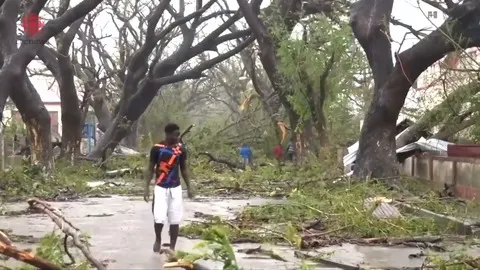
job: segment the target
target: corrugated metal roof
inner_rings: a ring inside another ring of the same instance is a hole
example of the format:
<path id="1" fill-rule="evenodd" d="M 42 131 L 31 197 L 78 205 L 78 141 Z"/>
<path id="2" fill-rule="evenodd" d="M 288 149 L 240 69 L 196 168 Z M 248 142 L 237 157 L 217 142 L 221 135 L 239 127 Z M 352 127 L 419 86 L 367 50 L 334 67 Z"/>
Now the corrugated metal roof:
<path id="1" fill-rule="evenodd" d="M 343 162 L 344 166 L 348 166 L 352 164 L 356 159 L 356 157 L 359 145 L 359 144 L 358 140 L 357 142 L 348 148 L 349 152 L 349 154 L 345 155 L 343 158 Z M 407 129 L 403 130 L 403 131 L 396 135 L 396 139 L 405 132 L 406 132 Z"/>
<path id="2" fill-rule="evenodd" d="M 421 137 L 418 141 L 404 146 L 396 150 L 397 153 L 402 153 L 407 152 L 418 149 L 422 151 L 429 152 L 447 152 L 447 146 L 452 143 L 445 141 L 433 138 L 427 139 Z"/>
<path id="3" fill-rule="evenodd" d="M 404 146 L 397 149 L 395 153 L 403 153 L 418 149 L 425 152 L 430 152 L 447 153 L 447 145 L 452 144 L 449 142 L 433 138 L 429 139 L 424 139 L 426 138 L 421 137 L 418 141 Z M 358 141 L 353 145 L 351 146 L 354 151 L 348 154 L 343 157 L 343 163 L 345 167 L 349 166 L 355 162 L 358 149 Z M 405 130 L 396 135 L 396 139 L 405 131 Z M 355 146 L 355 148 L 352 147 Z"/>

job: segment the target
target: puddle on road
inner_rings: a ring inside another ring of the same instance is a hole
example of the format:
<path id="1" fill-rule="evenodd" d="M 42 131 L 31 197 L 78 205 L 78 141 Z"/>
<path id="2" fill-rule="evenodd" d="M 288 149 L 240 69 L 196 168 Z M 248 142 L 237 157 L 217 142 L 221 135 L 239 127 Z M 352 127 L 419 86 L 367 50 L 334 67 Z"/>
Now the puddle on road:
<path id="1" fill-rule="evenodd" d="M 163 257 L 153 253 L 151 249 L 154 240 L 153 223 L 150 203 L 121 196 L 113 196 L 109 198 L 92 198 L 78 202 L 54 202 L 50 204 L 63 211 L 66 217 L 84 232 L 91 236 L 90 242 L 92 254 L 100 260 L 110 260 L 109 269 L 161 269 Z M 340 247 L 330 247 L 317 250 L 317 254 L 324 254 L 329 253 L 328 257 L 336 261 L 350 265 L 367 264 L 377 267 L 420 267 L 424 259 L 409 259 L 408 255 L 419 252 L 419 249 L 413 248 L 360 247 L 354 245 L 346 244 Z M 258 205 L 271 202 L 282 202 L 278 200 L 255 198 L 241 200 L 221 199 L 213 199 L 185 200 L 185 220 L 196 220 L 194 213 L 199 211 L 206 214 L 216 215 L 226 218 L 233 218 L 237 212 L 247 205 Z M 252 258 L 248 255 L 241 253 L 236 254 L 242 269 L 299 269 L 301 264 L 300 260 L 294 256 L 294 249 L 287 247 L 267 245 L 261 245 L 265 249 L 271 249 L 289 262 L 283 262 L 274 260 L 268 257 L 262 258 Z M 0 228 L 12 229 L 14 234 L 40 237 L 54 229 L 54 223 L 46 216 L 37 214 L 23 216 L 1 217 Z M 177 249 L 189 251 L 199 241 L 179 237 Z M 259 247 L 259 244 L 235 244 L 234 250 Z M 17 203 L 7 205 L 9 209 L 25 209 L 27 203 Z M 219 263 L 207 262 L 211 269 L 222 269 L 222 265 Z M 163 240 L 168 243 L 168 231 L 164 229 Z M 28 244 L 18 244 L 19 247 L 28 247 Z M 320 267 L 315 269 L 336 269 Z"/>

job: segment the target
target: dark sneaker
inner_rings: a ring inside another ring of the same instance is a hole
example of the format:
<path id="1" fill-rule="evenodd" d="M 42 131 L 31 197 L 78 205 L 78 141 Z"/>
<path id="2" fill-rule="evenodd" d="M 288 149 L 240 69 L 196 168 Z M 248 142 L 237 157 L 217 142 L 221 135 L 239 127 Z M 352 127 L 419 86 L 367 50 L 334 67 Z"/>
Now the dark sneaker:
<path id="1" fill-rule="evenodd" d="M 161 244 L 160 242 L 156 241 L 155 242 L 153 246 L 153 252 L 158 252 L 156 253 L 160 252 Z"/>

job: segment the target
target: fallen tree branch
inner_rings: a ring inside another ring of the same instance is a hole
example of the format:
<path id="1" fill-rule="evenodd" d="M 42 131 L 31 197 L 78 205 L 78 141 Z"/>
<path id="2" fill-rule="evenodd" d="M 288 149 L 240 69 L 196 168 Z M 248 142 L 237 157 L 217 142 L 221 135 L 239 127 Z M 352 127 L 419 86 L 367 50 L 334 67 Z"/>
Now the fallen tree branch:
<path id="1" fill-rule="evenodd" d="M 209 159 L 208 163 L 212 162 L 212 161 L 223 164 L 227 165 L 229 169 L 233 172 L 236 171 L 233 169 L 244 169 L 246 168 L 242 165 L 232 162 L 228 160 L 214 157 L 213 155 L 207 152 L 201 152 L 197 155 L 202 156 L 207 156 Z"/>
<path id="2" fill-rule="evenodd" d="M 6 234 L 0 231 L 0 253 L 33 266 L 43 270 L 59 270 L 63 269 L 59 266 L 55 265 L 48 261 L 44 259 L 40 258 L 36 256 L 30 252 L 20 250 L 13 246 L 11 241 Z"/>
<path id="3" fill-rule="evenodd" d="M 191 131 L 191 129 L 196 125 L 191 124 L 180 136 L 179 139 L 182 144 L 183 142 L 183 137 Z"/>
<path id="4" fill-rule="evenodd" d="M 106 268 L 103 264 L 93 257 L 86 246 L 80 241 L 79 234 L 80 230 L 76 227 L 69 221 L 56 209 L 52 207 L 47 203 L 42 201 L 37 198 L 32 198 L 27 201 L 31 209 L 32 208 L 38 210 L 48 215 L 52 220 L 62 231 L 64 233 L 72 238 L 75 246 L 80 249 L 84 256 L 91 262 L 93 266 L 100 270 L 106 270 Z"/>
<path id="5" fill-rule="evenodd" d="M 69 252 L 67 242 L 68 244 L 68 239 L 69 235 L 65 234 L 63 244 L 65 252 L 69 258 L 70 259 L 70 263 L 64 265 L 74 265 L 76 262 L 72 254 Z"/>
<path id="6" fill-rule="evenodd" d="M 9 246 L 12 245 L 12 242 L 6 234 L 1 231 L 0 232 L 0 242 L 1 242 Z"/>

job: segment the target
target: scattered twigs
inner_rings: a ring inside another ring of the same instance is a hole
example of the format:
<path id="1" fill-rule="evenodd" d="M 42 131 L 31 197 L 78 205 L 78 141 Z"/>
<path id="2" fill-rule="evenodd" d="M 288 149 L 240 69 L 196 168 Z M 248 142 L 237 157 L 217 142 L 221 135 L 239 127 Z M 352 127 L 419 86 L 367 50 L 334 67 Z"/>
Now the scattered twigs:
<path id="1" fill-rule="evenodd" d="M 315 208 L 306 204 L 300 203 L 291 203 L 292 205 L 297 206 L 304 207 L 309 209 L 321 215 L 326 216 L 338 216 L 341 214 L 335 214 L 327 213 L 318 209 Z"/>
<path id="2" fill-rule="evenodd" d="M 443 242 L 443 238 L 438 236 L 420 237 L 396 238 L 383 237 L 371 238 L 345 238 L 330 236 L 333 233 L 348 228 L 348 226 L 328 231 L 315 233 L 305 234 L 301 235 L 302 241 L 302 248 L 312 248 L 336 245 L 340 243 L 349 243 L 359 245 L 370 245 L 393 246 L 402 246 L 417 247 L 426 249 L 430 249 L 441 252 L 445 251 L 445 247 L 440 243 Z"/>
<path id="3" fill-rule="evenodd" d="M 406 243 L 416 243 L 421 242 L 426 243 L 424 242 L 433 243 L 439 243 L 443 241 L 443 238 L 439 236 L 433 236 L 427 237 L 420 237 L 398 238 L 389 238 L 385 237 L 371 238 L 366 238 L 359 240 L 362 242 L 366 244 L 376 244 L 387 243 L 393 245 L 401 244 Z"/>
<path id="4" fill-rule="evenodd" d="M 227 166 L 232 172 L 236 171 L 233 169 L 245 169 L 243 165 L 236 164 L 235 162 L 227 161 L 229 160 L 214 157 L 211 153 L 206 152 L 202 152 L 197 155 L 202 156 L 207 156 L 209 159 L 209 163 L 213 161 L 218 163 L 227 165 Z"/>
<path id="5" fill-rule="evenodd" d="M 88 249 L 81 241 L 79 236 L 80 230 L 67 220 L 65 218 L 57 209 L 53 208 L 47 203 L 40 200 L 36 198 L 32 198 L 27 201 L 30 207 L 41 211 L 49 216 L 52 220 L 62 231 L 64 233 L 72 238 L 75 246 L 80 249 L 84 256 L 92 263 L 95 268 L 102 270 L 106 270 L 105 266 L 100 262 L 92 256 Z"/>
<path id="6" fill-rule="evenodd" d="M 255 248 L 241 249 L 239 249 L 238 252 L 240 252 L 244 253 L 248 255 L 258 254 L 269 257 L 272 259 L 285 262 L 287 262 L 289 261 L 274 252 L 272 251 L 274 250 L 267 250 L 263 248 L 261 247 L 263 246 L 259 246 Z M 259 258 L 257 257 L 246 257 L 249 258 Z"/>
<path id="7" fill-rule="evenodd" d="M 299 251 L 295 251 L 294 253 L 296 257 L 302 259 L 306 259 L 320 263 L 327 266 L 340 268 L 342 269 L 349 270 L 353 270 L 362 269 L 358 266 L 354 266 L 341 263 L 332 261 L 321 257 L 320 256 L 316 256 L 310 255 L 304 252 Z"/>
<path id="8" fill-rule="evenodd" d="M 13 246 L 11 241 L 6 234 L 0 231 L 0 253 L 15 259 L 31 265 L 40 269 L 47 270 L 59 270 L 63 269 L 59 266 L 55 265 L 48 261 L 44 259 L 40 258 L 36 256 L 30 252 L 20 250 Z"/>
<path id="9" fill-rule="evenodd" d="M 319 237 L 332 234 L 336 232 L 341 231 L 348 228 L 352 226 L 353 225 L 349 225 L 345 226 L 338 228 L 327 231 L 320 232 L 318 233 L 314 233 L 306 234 L 302 235 L 302 239 L 305 239 Z"/>
<path id="10" fill-rule="evenodd" d="M 477 258 L 460 261 L 454 262 L 448 263 L 450 262 L 445 263 L 444 267 L 463 266 L 468 266 L 474 269 L 480 269 L 480 257 L 477 257 Z M 426 265 L 422 266 L 422 269 L 437 269 L 439 268 L 438 265 Z"/>

